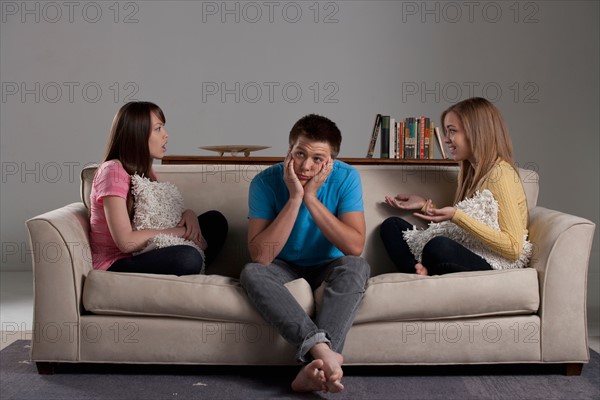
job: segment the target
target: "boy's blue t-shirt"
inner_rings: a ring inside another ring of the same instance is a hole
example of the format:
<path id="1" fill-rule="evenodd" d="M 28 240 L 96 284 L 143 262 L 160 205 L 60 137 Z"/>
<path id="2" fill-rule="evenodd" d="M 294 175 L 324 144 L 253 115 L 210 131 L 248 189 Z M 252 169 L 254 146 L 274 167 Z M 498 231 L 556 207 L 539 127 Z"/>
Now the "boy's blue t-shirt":
<path id="1" fill-rule="evenodd" d="M 291 233 L 285 245 L 277 257 L 295 265 L 306 266 L 317 265 L 332 259 L 342 257 L 344 254 L 325 238 L 303 202 L 300 208 L 297 218 Z M 317 197 L 336 218 L 347 212 L 363 212 L 362 187 L 358 171 L 353 167 L 335 159 L 332 171 L 317 193 Z M 279 163 L 257 174 L 251 183 L 249 193 L 249 218 L 257 218 L 269 220 L 274 220 L 289 199 L 289 192 L 285 184 L 283 174 L 283 163 Z"/>

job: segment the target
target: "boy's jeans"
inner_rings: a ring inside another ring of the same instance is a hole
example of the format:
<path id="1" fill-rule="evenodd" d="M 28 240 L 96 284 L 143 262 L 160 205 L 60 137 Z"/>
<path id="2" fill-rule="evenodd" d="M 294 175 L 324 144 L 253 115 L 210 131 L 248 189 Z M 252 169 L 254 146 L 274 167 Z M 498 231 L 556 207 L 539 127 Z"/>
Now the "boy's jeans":
<path id="1" fill-rule="evenodd" d="M 317 343 L 328 343 L 333 351 L 341 353 L 347 333 L 350 328 L 365 290 L 366 283 L 370 273 L 370 267 L 363 258 L 354 256 L 344 256 L 316 266 L 296 266 L 277 258 L 268 267 L 258 263 L 247 264 L 241 274 L 240 280 L 248 295 L 250 300 L 266 321 L 277 327 L 283 337 L 298 348 L 297 359 L 302 362 L 310 361 L 309 350 Z M 325 280 L 326 285 L 322 303 L 316 314 L 314 322 L 305 312 L 283 284 L 303 277 L 315 291 Z"/>

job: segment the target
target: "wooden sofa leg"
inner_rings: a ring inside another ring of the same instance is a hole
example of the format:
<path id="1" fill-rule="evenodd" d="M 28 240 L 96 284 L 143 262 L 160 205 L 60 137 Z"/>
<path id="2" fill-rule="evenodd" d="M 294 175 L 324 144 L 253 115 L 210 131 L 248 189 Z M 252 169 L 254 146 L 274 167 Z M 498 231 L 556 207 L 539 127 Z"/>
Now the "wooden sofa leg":
<path id="1" fill-rule="evenodd" d="M 53 375 L 55 372 L 58 363 L 52 362 L 36 362 L 36 366 L 37 368 L 38 374 L 43 375 Z"/>
<path id="2" fill-rule="evenodd" d="M 565 364 L 565 375 L 568 376 L 580 376 L 582 372 L 583 367 L 583 363 L 567 363 L 569 364 Z"/>

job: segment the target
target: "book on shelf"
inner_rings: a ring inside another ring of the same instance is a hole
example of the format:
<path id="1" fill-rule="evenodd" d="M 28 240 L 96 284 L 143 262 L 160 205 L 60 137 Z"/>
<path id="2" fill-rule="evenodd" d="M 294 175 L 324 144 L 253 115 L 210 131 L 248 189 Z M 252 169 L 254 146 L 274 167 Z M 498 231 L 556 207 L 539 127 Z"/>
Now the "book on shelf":
<path id="1" fill-rule="evenodd" d="M 441 132 L 439 127 L 435 127 L 434 129 L 436 140 L 438 144 L 443 159 L 447 159 L 448 157 L 446 150 L 444 141 L 443 141 Z"/>
<path id="2" fill-rule="evenodd" d="M 374 153 L 375 148 L 379 132 L 381 123 L 381 114 L 377 114 L 375 120 L 371 137 L 371 139 L 368 150 L 366 158 L 372 158 Z"/>
<path id="3" fill-rule="evenodd" d="M 404 144 L 405 140 L 404 135 L 404 121 L 396 121 L 394 130 L 395 142 L 395 159 L 404 159 Z"/>
<path id="4" fill-rule="evenodd" d="M 406 134 L 406 141 L 405 145 L 406 153 L 405 158 L 410 159 L 416 159 L 417 143 L 417 120 L 413 117 L 408 117 L 406 120 L 406 124 L 407 126 L 405 134 Z"/>
<path id="5" fill-rule="evenodd" d="M 435 157 L 435 153 L 434 148 L 435 148 L 434 141 L 434 131 L 435 127 L 433 121 L 429 120 L 429 122 L 427 126 L 427 133 L 429 149 L 429 159 L 433 159 Z"/>
<path id="6" fill-rule="evenodd" d="M 425 140 L 426 142 L 425 135 L 425 118 L 426 117 L 422 116 L 419 119 L 418 127 L 419 127 L 418 131 L 419 137 L 418 141 L 419 143 L 419 154 L 418 158 L 421 159 L 425 159 Z M 428 148 L 427 151 L 428 153 Z"/>
<path id="7" fill-rule="evenodd" d="M 390 158 L 389 147 L 390 123 L 390 116 L 386 115 L 382 115 L 381 122 L 381 132 L 380 137 L 381 135 L 380 148 L 380 158 Z"/>
<path id="8" fill-rule="evenodd" d="M 389 153 L 388 158 L 392 159 L 396 158 L 396 148 L 395 141 L 396 143 L 395 125 L 396 123 L 395 118 L 390 117 L 389 122 Z"/>
<path id="9" fill-rule="evenodd" d="M 424 115 L 416 117 L 407 117 L 400 119 L 387 115 L 377 114 L 376 117 L 367 154 L 367 158 L 372 158 L 374 154 L 376 144 L 378 139 L 380 140 L 380 157 L 392 159 L 431 159 L 435 158 L 435 153 L 436 142 L 440 154 L 443 159 L 447 159 L 448 156 L 443 139 L 440 128 L 435 126 L 434 120 Z"/>

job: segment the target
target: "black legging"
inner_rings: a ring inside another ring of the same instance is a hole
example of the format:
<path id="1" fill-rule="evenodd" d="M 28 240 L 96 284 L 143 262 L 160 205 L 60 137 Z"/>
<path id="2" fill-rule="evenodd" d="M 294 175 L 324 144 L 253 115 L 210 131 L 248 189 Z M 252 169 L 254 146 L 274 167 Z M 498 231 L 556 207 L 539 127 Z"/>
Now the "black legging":
<path id="1" fill-rule="evenodd" d="M 204 267 L 201 255 L 195 248 L 185 245 L 177 245 L 153 250 L 137 255 L 124 258 L 116 261 L 108 269 L 109 271 L 118 272 L 144 273 L 178 275 L 186 275 L 199 274 Z M 228 224 L 226 218 L 219 212 L 214 210 L 201 214 L 198 219 L 202 234 L 206 241 L 208 246 L 205 252 L 205 265 L 209 265 L 217 255 L 223 246 L 228 232 Z"/>
<path id="2" fill-rule="evenodd" d="M 482 258 L 455 241 L 446 237 L 440 236 L 432 239 L 424 246 L 421 264 L 426 267 L 429 275 L 439 275 L 456 272 L 471 271 L 492 270 L 491 265 Z M 413 225 L 398 217 L 390 217 L 381 224 L 380 235 L 390 257 L 400 272 L 407 273 L 415 273 L 415 266 L 418 262 L 412 254 L 403 237 L 402 231 L 413 229 Z"/>

